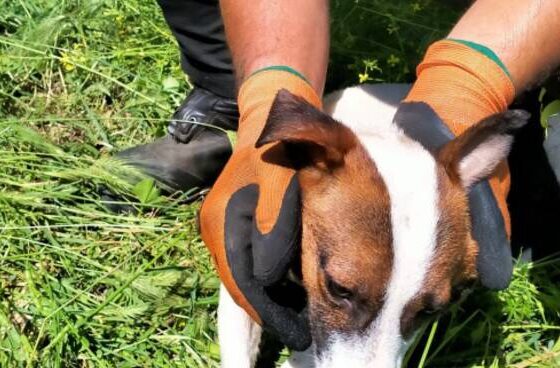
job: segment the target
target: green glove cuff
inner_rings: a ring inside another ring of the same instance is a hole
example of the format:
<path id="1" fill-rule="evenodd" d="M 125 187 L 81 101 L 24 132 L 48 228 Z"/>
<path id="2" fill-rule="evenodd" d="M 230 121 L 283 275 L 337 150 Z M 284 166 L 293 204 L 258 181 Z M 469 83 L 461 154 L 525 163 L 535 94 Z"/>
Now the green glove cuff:
<path id="1" fill-rule="evenodd" d="M 446 38 L 449 40 L 460 43 L 469 47 L 481 53 L 486 56 L 497 64 L 505 73 L 511 80 L 511 76 L 509 71 L 505 65 L 497 55 L 496 53 L 489 48 L 481 44 L 472 41 L 450 38 Z"/>

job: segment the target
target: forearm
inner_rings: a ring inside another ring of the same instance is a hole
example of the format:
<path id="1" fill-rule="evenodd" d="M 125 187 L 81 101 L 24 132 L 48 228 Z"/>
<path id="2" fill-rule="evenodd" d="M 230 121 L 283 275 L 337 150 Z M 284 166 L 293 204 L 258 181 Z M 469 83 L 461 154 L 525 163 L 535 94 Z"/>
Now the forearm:
<path id="1" fill-rule="evenodd" d="M 494 51 L 505 65 L 509 71 L 517 92 L 521 92 L 535 83 L 539 82 L 560 64 L 560 3 L 556 0 L 477 0 L 465 14 L 449 34 L 449 38 L 472 41 L 483 45 Z"/>
<path id="2" fill-rule="evenodd" d="M 254 72 L 262 68 L 275 65 L 283 65 L 291 67 L 300 73 L 307 79 L 318 94 L 322 94 L 324 86 L 328 61 L 329 39 L 328 0 L 221 0 L 220 4 L 225 26 L 227 41 L 232 53 L 237 79 L 239 84 Z"/>
<path id="3" fill-rule="evenodd" d="M 434 43 L 428 50 L 423 60 L 417 68 L 417 80 L 405 101 L 427 103 L 451 128 L 455 134 L 459 134 L 473 124 L 492 114 L 504 111 L 513 101 L 514 97 L 541 80 L 560 64 L 560 48 L 556 45 L 560 39 L 560 8 L 557 0 L 478 0 L 465 14 L 450 33 L 448 39 Z"/>

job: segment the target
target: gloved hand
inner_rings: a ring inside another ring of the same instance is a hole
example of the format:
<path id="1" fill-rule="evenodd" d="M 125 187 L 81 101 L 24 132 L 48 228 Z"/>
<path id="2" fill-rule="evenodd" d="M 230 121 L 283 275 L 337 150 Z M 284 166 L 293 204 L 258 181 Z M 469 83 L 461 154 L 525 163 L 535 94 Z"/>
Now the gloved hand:
<path id="1" fill-rule="evenodd" d="M 505 111 L 515 96 L 514 86 L 505 67 L 494 53 L 486 47 L 468 41 L 452 40 L 444 40 L 434 43 L 428 50 L 424 59 L 417 69 L 417 80 L 403 103 L 399 106 L 394 120 L 408 135 L 417 140 L 429 150 L 434 151 L 472 125 L 493 114 Z M 505 161 L 496 170 L 490 180 L 479 183 L 470 190 L 469 197 L 473 238 L 477 241 L 479 249 L 477 267 L 480 279 L 483 285 L 492 289 L 502 289 L 508 286 L 512 275 L 513 265 L 509 240 L 510 222 L 506 199 L 509 188 L 509 172 Z"/>
<path id="2" fill-rule="evenodd" d="M 270 108 L 278 90 L 284 88 L 302 97 L 319 108 L 321 101 L 307 81 L 291 72 L 270 68 L 252 75 L 243 84 L 240 90 L 238 100 L 240 115 L 238 139 L 231 158 L 203 203 L 200 213 L 200 226 L 202 238 L 213 256 L 220 278 L 235 301 L 256 321 L 279 338 L 287 346 L 296 350 L 304 350 L 311 344 L 311 337 L 305 317 L 288 308 L 275 303 L 267 293 L 268 287 L 278 282 L 285 274 L 298 249 L 301 214 L 298 183 L 293 170 L 269 163 L 261 154 L 282 156 L 282 144 L 268 145 L 255 149 L 255 143 L 265 124 Z"/>

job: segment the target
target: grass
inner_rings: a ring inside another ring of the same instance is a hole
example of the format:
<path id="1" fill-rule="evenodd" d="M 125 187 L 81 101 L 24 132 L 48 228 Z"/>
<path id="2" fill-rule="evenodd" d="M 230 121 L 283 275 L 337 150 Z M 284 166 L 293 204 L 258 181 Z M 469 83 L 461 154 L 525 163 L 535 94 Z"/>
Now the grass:
<path id="1" fill-rule="evenodd" d="M 163 134 L 166 120 L 191 86 L 180 70 L 176 48 L 155 2 L 144 0 L 117 1 L 45 0 L 1 0 L 0 36 L 0 367 L 217 367 L 220 352 L 216 342 L 215 316 L 218 282 L 207 253 L 196 232 L 195 219 L 198 203 L 184 204 L 186 195 L 165 197 L 148 180 L 134 186 L 124 179 L 138 174 L 113 162 L 109 157 L 119 150 Z M 499 293 L 479 290 L 438 320 L 427 324 L 409 359 L 409 367 L 560 367 L 560 259 L 556 257 L 533 263 L 518 264 L 511 288 Z M 427 43 L 444 34 L 459 14 L 457 8 L 430 1 L 341 1 L 332 1 L 333 32 L 330 88 L 363 81 L 411 81 L 414 66 Z M 108 211 L 98 195 L 102 187 L 125 194 L 138 213 L 119 216 Z"/>

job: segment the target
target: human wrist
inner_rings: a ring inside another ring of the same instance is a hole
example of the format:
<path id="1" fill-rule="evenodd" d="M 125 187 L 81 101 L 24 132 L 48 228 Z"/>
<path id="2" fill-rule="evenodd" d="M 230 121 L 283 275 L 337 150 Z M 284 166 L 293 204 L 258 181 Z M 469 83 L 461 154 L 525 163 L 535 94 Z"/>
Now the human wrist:
<path id="1" fill-rule="evenodd" d="M 321 98 L 301 74 L 289 67 L 277 66 L 260 69 L 254 73 L 241 85 L 238 96 L 238 102 L 240 114 L 238 137 L 238 145 L 253 144 L 260 134 L 263 128 L 271 106 L 279 90 L 284 89 L 303 98 L 313 105 L 319 108 L 321 107 Z"/>
<path id="2" fill-rule="evenodd" d="M 475 123 L 492 114 L 505 111 L 515 96 L 515 88 L 505 66 L 491 50 L 483 46 L 468 41 L 447 39 L 436 42 L 429 47 L 423 60 L 417 67 L 417 80 L 405 100 L 407 102 L 423 102 L 429 105 L 449 127 L 455 135 L 459 134 Z"/>

